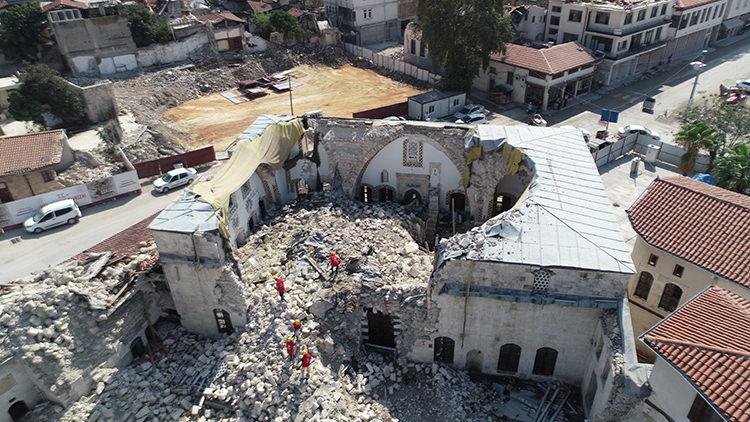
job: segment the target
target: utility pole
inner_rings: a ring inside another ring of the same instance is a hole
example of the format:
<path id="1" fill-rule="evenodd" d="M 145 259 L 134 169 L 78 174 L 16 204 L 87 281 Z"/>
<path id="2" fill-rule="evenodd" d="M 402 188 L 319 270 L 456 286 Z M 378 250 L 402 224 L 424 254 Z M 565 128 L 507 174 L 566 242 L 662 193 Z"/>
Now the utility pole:
<path id="1" fill-rule="evenodd" d="M 702 70 L 706 65 L 703 61 L 707 50 L 702 50 L 699 60 L 690 63 L 690 64 L 696 72 L 694 83 L 691 92 L 688 102 L 687 106 L 686 111 L 690 109 L 693 105 L 694 97 L 697 87 L 699 79 L 700 74 Z"/>
<path id="2" fill-rule="evenodd" d="M 292 89 L 292 79 L 290 74 L 288 78 L 289 86 L 289 97 L 290 103 L 291 115 L 294 116 L 293 102 Z"/>

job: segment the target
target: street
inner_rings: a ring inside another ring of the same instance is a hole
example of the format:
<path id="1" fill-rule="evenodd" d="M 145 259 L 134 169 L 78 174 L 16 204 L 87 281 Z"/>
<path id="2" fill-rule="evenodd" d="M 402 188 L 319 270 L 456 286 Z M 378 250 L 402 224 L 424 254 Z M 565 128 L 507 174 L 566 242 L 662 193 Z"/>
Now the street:
<path id="1" fill-rule="evenodd" d="M 83 215 L 79 222 L 72 226 L 62 226 L 37 234 L 28 233 L 21 229 L 13 230 L 0 235 L 0 283 L 7 282 L 57 264 L 93 246 L 115 234 L 162 210 L 180 194 L 181 189 L 177 189 L 165 195 L 152 193 L 152 185 L 143 186 L 143 193 L 135 197 L 128 197 L 82 210 Z M 11 240 L 17 238 L 21 240 L 15 243 Z"/>

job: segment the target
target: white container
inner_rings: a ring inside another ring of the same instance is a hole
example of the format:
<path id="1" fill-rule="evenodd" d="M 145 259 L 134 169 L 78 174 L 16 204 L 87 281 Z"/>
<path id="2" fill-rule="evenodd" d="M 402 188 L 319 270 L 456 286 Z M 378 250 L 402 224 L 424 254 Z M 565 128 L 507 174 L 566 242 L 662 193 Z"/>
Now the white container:
<path id="1" fill-rule="evenodd" d="M 661 146 L 653 144 L 649 144 L 647 148 L 646 153 L 644 159 L 644 161 L 648 163 L 653 164 L 657 161 L 659 154 Z"/>

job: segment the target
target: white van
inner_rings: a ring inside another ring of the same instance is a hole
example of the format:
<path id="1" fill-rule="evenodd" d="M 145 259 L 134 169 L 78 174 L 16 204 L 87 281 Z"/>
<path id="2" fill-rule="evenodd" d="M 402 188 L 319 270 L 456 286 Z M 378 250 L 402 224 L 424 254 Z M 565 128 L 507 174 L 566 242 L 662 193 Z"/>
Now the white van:
<path id="1" fill-rule="evenodd" d="M 79 208 L 72 199 L 68 199 L 49 204 L 43 207 L 31 217 L 26 220 L 23 224 L 26 231 L 36 233 L 58 226 L 66 224 L 75 224 L 82 215 Z"/>

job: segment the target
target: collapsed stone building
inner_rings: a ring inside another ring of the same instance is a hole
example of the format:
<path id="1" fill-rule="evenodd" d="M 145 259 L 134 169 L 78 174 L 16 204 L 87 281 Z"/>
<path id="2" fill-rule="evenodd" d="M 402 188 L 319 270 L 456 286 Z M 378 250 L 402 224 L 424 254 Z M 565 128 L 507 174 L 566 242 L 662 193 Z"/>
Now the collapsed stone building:
<path id="1" fill-rule="evenodd" d="M 563 382 L 571 388 L 546 391 L 543 417 L 554 419 L 568 400 L 581 401 L 584 415 L 592 420 L 620 420 L 643 394 L 644 368 L 637 363 L 628 307 L 622 300 L 633 267 L 594 164 L 580 132 L 573 129 L 463 125 L 325 118 L 318 116 L 262 116 L 241 135 L 230 160 L 215 178 L 196 184 L 150 223 L 175 309 L 185 330 L 209 337 L 254 333 L 244 345 L 264 348 L 285 338 L 287 320 L 304 317 L 312 326 L 310 347 L 327 362 L 347 362 L 360 346 L 390 354 L 400 365 L 431 364 L 435 375 L 441 363 L 474 373 L 548 382 Z M 263 420 L 296 415 L 281 404 L 249 400 L 251 417 Z M 297 410 L 297 417 L 347 415 L 338 399 Z M 292 299 L 280 310 L 268 311 L 274 301 L 271 284 L 276 276 L 286 277 Z M 336 251 L 343 256 L 346 270 L 331 281 L 324 269 L 328 252 Z M 376 380 L 400 379 L 392 369 Z M 333 365 L 328 371 L 356 366 L 354 358 L 351 365 Z M 369 406 L 366 414 L 385 416 Z"/>

